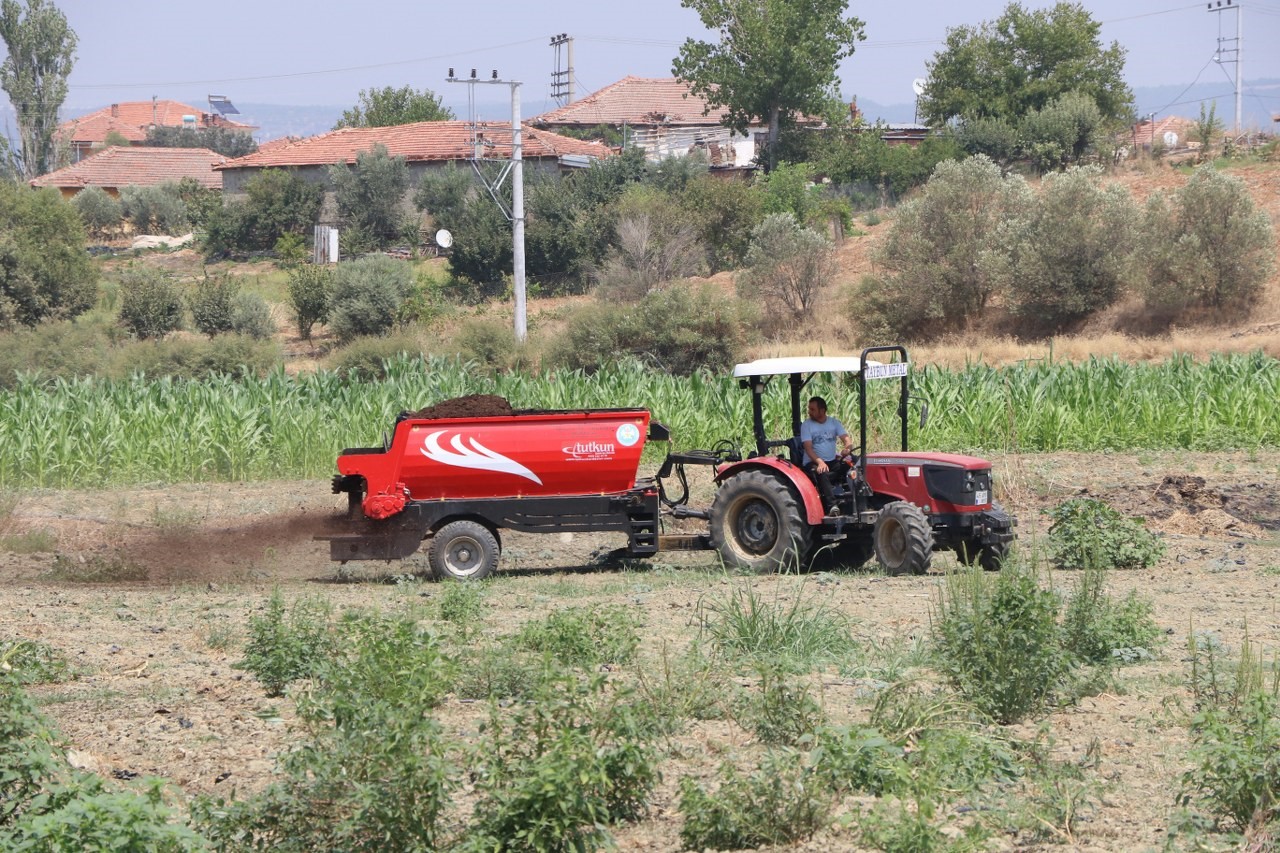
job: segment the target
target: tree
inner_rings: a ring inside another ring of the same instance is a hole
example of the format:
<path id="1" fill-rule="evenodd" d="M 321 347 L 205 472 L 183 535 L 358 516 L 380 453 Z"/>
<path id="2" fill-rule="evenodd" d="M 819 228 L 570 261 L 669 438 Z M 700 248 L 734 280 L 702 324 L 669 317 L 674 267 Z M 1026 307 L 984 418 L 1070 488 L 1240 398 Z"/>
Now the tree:
<path id="1" fill-rule="evenodd" d="M 97 273 L 86 252 L 83 226 L 75 208 L 54 189 L 35 190 L 0 180 L 0 329 L 19 325 L 34 326 L 43 321 L 72 318 L 90 309 L 97 300 Z"/>
<path id="2" fill-rule="evenodd" d="M 728 108 L 722 123 L 741 134 L 755 118 L 768 122 L 768 167 L 775 165 L 775 149 L 780 130 L 794 125 L 798 114 L 819 115 L 829 111 L 839 82 L 836 73 L 840 61 L 853 54 L 855 42 L 865 39 L 862 20 L 844 17 L 848 0 L 682 0 L 682 6 L 696 10 L 705 26 L 721 35 L 718 43 L 687 39 L 673 62 L 673 74 L 690 85 L 692 92 L 706 99 L 709 106 Z"/>
<path id="3" fill-rule="evenodd" d="M 1104 49 L 1099 38 L 1100 26 L 1080 3 L 1059 2 L 1050 9 L 1028 11 L 1017 2 L 1009 4 L 999 19 L 976 26 L 962 26 L 948 30 L 945 48 L 928 64 L 929 76 L 920 104 L 921 115 L 929 124 L 940 125 L 954 119 L 1003 118 L 1016 123 L 1034 110 L 1043 110 L 1051 101 L 1075 90 L 1091 98 L 1105 120 L 1128 119 L 1132 108 L 1132 94 L 1122 78 L 1126 51 L 1116 41 Z"/>
<path id="4" fill-rule="evenodd" d="M 16 0 L 0 0 L 0 36 L 7 46 L 8 56 L 0 66 L 0 87 L 5 90 L 16 110 L 21 147 L 21 171 L 25 178 L 32 179 L 51 170 L 56 162 L 54 136 L 58 120 L 58 112 L 67 95 L 67 79 L 75 63 L 76 34 L 70 29 L 64 14 L 46 0 L 26 0 L 25 8 Z"/>
<path id="5" fill-rule="evenodd" d="M 72 202 L 79 213 L 84 224 L 93 236 L 103 238 L 120 227 L 123 216 L 123 210 L 120 201 L 110 195 L 100 187 L 92 186 L 82 190 L 73 197 Z"/>
<path id="6" fill-rule="evenodd" d="M 147 146 L 174 148 L 205 148 L 229 158 L 243 157 L 255 152 L 258 147 L 250 132 L 224 127 L 209 127 L 201 128 L 185 127 L 157 126 L 148 131 L 146 141 Z"/>
<path id="7" fill-rule="evenodd" d="M 851 305 L 854 323 L 861 325 L 865 334 L 919 339 L 965 328 L 984 311 L 991 295 L 1007 277 L 1008 261 L 999 248 L 996 235 L 1022 218 L 1032 202 L 1031 192 L 1022 178 L 1004 176 L 999 167 L 982 154 L 963 161 L 940 162 L 921 195 L 899 207 L 892 226 L 875 259 L 887 273 L 868 280 Z"/>
<path id="8" fill-rule="evenodd" d="M 342 162 L 329 167 L 329 176 L 334 189 L 339 213 L 353 245 L 377 249 L 394 241 L 404 232 L 403 200 L 409 184 L 408 170 L 405 158 L 391 156 L 384 145 L 375 144 L 371 150 L 358 152 L 354 168 Z"/>
<path id="9" fill-rule="evenodd" d="M 768 215 L 752 232 L 751 245 L 746 257 L 747 268 L 737 278 L 737 293 L 742 300 L 760 306 L 764 329 L 771 334 L 795 327 L 813 310 L 820 288 L 833 278 L 838 269 L 834 255 L 834 248 L 828 239 L 816 231 L 805 227 L 790 212 Z"/>
<path id="10" fill-rule="evenodd" d="M 1060 169 L 1080 163 L 1087 153 L 1095 147 L 1095 143 L 1102 131 L 1102 116 L 1095 102 L 1089 96 L 1079 92 L 1070 92 L 1052 101 L 1041 110 L 1033 110 L 1023 119 L 1020 129 L 1022 151 L 1041 172 Z"/>
<path id="11" fill-rule="evenodd" d="M 1025 216 L 1002 231 L 999 236 L 1009 263 L 1005 285 L 1013 300 L 1013 310 L 1022 320 L 1023 330 L 1053 334 L 1112 304 L 1128 284 L 1140 212 L 1126 189 L 1114 184 L 1104 188 L 1101 184 L 1101 166 L 1080 166 L 1044 176 L 1042 187 Z"/>
<path id="12" fill-rule="evenodd" d="M 359 103 L 351 109 L 344 112 L 334 129 L 353 127 L 385 127 L 427 121 L 449 121 L 455 118 L 453 112 L 442 104 L 441 97 L 426 88 L 420 92 L 407 85 L 398 89 L 389 86 L 379 89 L 362 90 L 358 97 Z"/>

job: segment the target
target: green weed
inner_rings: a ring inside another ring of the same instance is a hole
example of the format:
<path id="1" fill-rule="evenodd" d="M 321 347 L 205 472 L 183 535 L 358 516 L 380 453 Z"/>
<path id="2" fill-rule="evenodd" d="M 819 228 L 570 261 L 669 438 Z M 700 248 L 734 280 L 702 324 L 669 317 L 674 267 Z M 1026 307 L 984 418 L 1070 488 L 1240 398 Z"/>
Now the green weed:
<path id="1" fill-rule="evenodd" d="M 60 683 L 74 678 L 74 672 L 64 654 L 55 647 L 40 641 L 19 639 L 15 640 L 0 640 L 0 669 L 12 683 L 22 685 Z"/>
<path id="2" fill-rule="evenodd" d="M 1049 531 L 1049 556 L 1058 567 L 1073 569 L 1133 569 L 1148 568 L 1156 563 L 1164 553 L 1164 544 L 1137 519 L 1125 517 L 1100 499 L 1081 497 L 1070 499 L 1047 512 L 1053 523 Z"/>
<path id="3" fill-rule="evenodd" d="M 146 581 L 150 574 L 148 569 L 144 566 L 133 563 L 120 556 L 107 556 L 97 555 L 73 557 L 61 554 L 57 554 L 47 576 L 53 580 L 75 583 L 121 583 Z"/>
<path id="4" fill-rule="evenodd" d="M 276 588 L 267 604 L 265 615 L 250 617 L 244 658 L 235 666 L 253 672 L 271 697 L 283 695 L 285 688 L 295 680 L 310 677 L 334 650 L 336 642 L 331 621 L 331 609 L 327 602 L 317 598 L 299 598 L 287 611 L 282 593 Z"/>
<path id="5" fill-rule="evenodd" d="M 985 713 L 1002 723 L 1015 722 L 1039 710 L 1047 703 L 1070 668 L 1070 660 L 1062 646 L 1058 620 L 1060 602 L 1056 593 L 1041 588 L 1031 572 L 1009 563 L 993 579 L 979 569 L 966 569 L 950 574 L 937 603 L 934 631 L 941 669 L 961 693 Z"/>
<path id="6" fill-rule="evenodd" d="M 734 706 L 733 716 L 740 726 L 754 735 L 759 742 L 769 745 L 795 746 L 806 736 L 811 736 L 814 731 L 825 722 L 825 715 L 820 705 L 810 692 L 808 685 L 790 679 L 784 673 L 762 664 L 757 669 L 760 679 L 759 690 L 745 693 Z"/>
<path id="7" fill-rule="evenodd" d="M 566 665 L 577 667 L 590 667 L 605 663 L 626 663 L 631 660 L 639 643 L 636 619 L 629 610 L 616 606 L 593 606 L 589 607 L 574 607 L 554 612 L 542 620 L 527 624 L 510 642 L 512 647 L 524 650 L 545 653 Z"/>
<path id="8" fill-rule="evenodd" d="M 20 533 L 0 535 L 0 551 L 6 551 L 10 553 L 19 554 L 48 553 L 56 550 L 57 542 L 57 535 L 50 530 L 35 530 Z"/>
<path id="9" fill-rule="evenodd" d="M 780 585 L 771 600 L 759 597 L 750 582 L 736 586 L 726 599 L 699 602 L 700 634 L 709 640 L 716 651 L 729 660 L 747 665 L 762 663 L 785 670 L 805 671 L 847 655 L 851 642 L 848 620 L 825 601 L 817 601 L 805 595 L 804 587 L 800 585 L 790 602 L 783 599 Z"/>
<path id="10" fill-rule="evenodd" d="M 722 764 L 718 770 L 715 791 L 709 791 L 692 778 L 681 779 L 679 809 L 685 819 L 680 835 L 684 849 L 699 850 L 706 849 L 725 850 L 787 844 L 809 838 L 828 821 L 831 809 L 830 795 L 819 777 L 806 765 L 804 754 L 790 749 L 769 752 L 756 770 L 746 775 L 729 763 Z"/>

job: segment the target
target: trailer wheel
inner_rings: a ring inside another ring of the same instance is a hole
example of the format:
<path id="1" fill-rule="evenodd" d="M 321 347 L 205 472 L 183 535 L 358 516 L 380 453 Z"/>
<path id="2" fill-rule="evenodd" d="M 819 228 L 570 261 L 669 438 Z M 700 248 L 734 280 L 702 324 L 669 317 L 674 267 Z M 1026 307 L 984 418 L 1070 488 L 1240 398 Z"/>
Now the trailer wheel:
<path id="1" fill-rule="evenodd" d="M 809 554 L 812 533 L 797 498 L 791 490 L 777 478 L 758 471 L 747 471 L 730 478 L 719 489 L 710 511 L 710 537 L 713 546 L 727 565 L 762 573 L 799 565 Z"/>
<path id="2" fill-rule="evenodd" d="M 931 565 L 933 546 L 932 530 L 922 510 L 912 504 L 902 501 L 894 501 L 881 509 L 877 518 L 873 533 L 874 548 L 877 559 L 886 572 L 892 575 L 907 574 L 925 574 Z"/>
<path id="3" fill-rule="evenodd" d="M 469 581 L 482 579 L 490 575 L 496 568 L 500 554 L 500 547 L 496 537 L 488 528 L 477 522 L 469 520 L 457 520 L 449 523 L 440 528 L 431 539 L 428 550 L 428 563 L 435 577 L 441 580 Z"/>

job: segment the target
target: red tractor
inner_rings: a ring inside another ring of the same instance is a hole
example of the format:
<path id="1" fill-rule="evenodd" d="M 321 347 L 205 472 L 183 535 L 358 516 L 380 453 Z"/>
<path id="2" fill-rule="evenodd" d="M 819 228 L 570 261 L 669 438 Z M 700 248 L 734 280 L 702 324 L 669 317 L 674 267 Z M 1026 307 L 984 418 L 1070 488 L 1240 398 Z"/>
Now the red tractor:
<path id="1" fill-rule="evenodd" d="M 997 569 L 1014 537 L 1014 521 L 992 497 L 991 463 L 968 455 L 908 451 L 908 365 L 905 347 L 870 347 L 858 357 L 808 357 L 765 359 L 736 366 L 733 374 L 752 395 L 754 450 L 746 459 L 734 452 L 716 454 L 714 479 L 719 488 L 708 513 L 686 508 L 679 500 L 670 508 L 674 516 L 705 516 L 709 521 L 710 543 L 728 565 L 760 571 L 805 563 L 816 548 L 830 547 L 838 563 L 856 568 L 873 556 L 891 574 L 927 572 L 934 550 L 954 550 L 963 562 Z M 827 512 L 812 474 L 805 470 L 800 438 L 804 389 L 819 373 L 855 374 L 859 386 L 858 440 L 849 474 L 833 487 L 835 506 Z M 899 379 L 900 450 L 867 453 L 867 381 Z M 791 414 L 789 435 L 771 440 L 765 429 L 763 398 L 772 381 L 787 376 Z M 672 454 L 659 477 L 684 464 L 705 463 L 708 455 Z M 898 361 L 872 362 L 867 356 L 882 353 L 900 356 Z"/>
<path id="2" fill-rule="evenodd" d="M 627 535 L 626 555 L 645 558 L 664 550 L 715 549 L 727 564 L 762 572 L 806 564 L 815 550 L 830 550 L 843 565 L 858 567 L 874 555 L 890 573 L 924 573 L 935 550 L 954 549 L 963 561 L 995 569 L 1013 540 L 1013 519 L 991 500 L 991 464 L 977 457 L 907 451 L 908 385 L 906 351 L 901 346 L 865 349 L 861 356 L 769 359 L 739 365 L 733 373 L 752 394 L 755 449 L 746 458 L 728 441 L 713 449 L 669 453 L 656 477 L 636 479 L 645 440 L 670 441 L 669 431 L 642 409 L 519 411 L 508 414 L 439 418 L 402 414 L 384 447 L 343 450 L 333 488 L 349 496 L 349 528 L 328 537 L 333 560 L 388 560 L 408 557 L 426 541 L 431 569 L 441 578 L 477 579 L 497 568 L 503 530 L 531 532 L 615 532 Z M 815 374 L 843 372 L 858 376 L 860 441 L 850 475 L 833 485 L 834 509 L 825 511 L 817 484 L 800 464 L 801 394 Z M 880 378 L 900 378 L 901 451 L 866 454 L 866 381 Z M 791 430 L 785 438 L 770 439 L 765 429 L 763 395 L 778 376 L 787 376 L 791 400 Z M 688 507 L 687 466 L 712 466 L 717 493 L 709 509 Z M 661 534 L 662 518 L 707 520 L 707 533 Z M 897 362 L 870 362 L 868 354 L 899 354 Z M 683 492 L 673 499 L 667 489 L 674 476 Z"/>

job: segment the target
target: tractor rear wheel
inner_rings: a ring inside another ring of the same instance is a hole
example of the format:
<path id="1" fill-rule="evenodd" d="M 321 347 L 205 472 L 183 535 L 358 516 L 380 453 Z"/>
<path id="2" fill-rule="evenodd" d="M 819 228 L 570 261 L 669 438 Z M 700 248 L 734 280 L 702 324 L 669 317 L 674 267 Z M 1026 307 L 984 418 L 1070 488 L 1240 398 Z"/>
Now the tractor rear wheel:
<path id="1" fill-rule="evenodd" d="M 457 520 L 444 525 L 431 538 L 428 549 L 428 563 L 435 577 L 441 580 L 473 581 L 488 577 L 496 568 L 500 554 L 500 546 L 494 533 L 480 523 L 470 520 Z"/>
<path id="2" fill-rule="evenodd" d="M 746 471 L 731 478 L 721 485 L 710 511 L 710 535 L 712 544 L 726 565 L 762 573 L 800 566 L 810 551 L 812 532 L 796 495 L 780 479 L 760 471 Z"/>
<path id="3" fill-rule="evenodd" d="M 904 501 L 895 501 L 881 508 L 873 532 L 874 549 L 877 559 L 886 572 L 892 575 L 907 574 L 925 574 L 930 567 L 933 549 L 933 536 L 927 518 L 921 509 Z"/>

